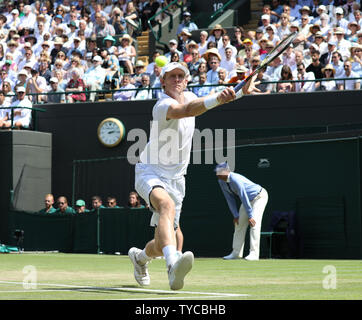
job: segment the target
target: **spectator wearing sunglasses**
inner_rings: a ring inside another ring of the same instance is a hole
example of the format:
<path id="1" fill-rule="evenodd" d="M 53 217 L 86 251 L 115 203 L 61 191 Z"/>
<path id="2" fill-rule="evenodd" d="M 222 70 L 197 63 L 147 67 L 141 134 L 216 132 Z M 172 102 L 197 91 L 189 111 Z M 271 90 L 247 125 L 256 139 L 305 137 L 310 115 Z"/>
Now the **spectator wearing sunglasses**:
<path id="1" fill-rule="evenodd" d="M 77 212 L 70 206 L 69 206 L 67 198 L 64 196 L 60 196 L 57 200 L 57 205 L 58 207 L 55 213 L 60 214 L 58 213 L 67 214 L 74 214 Z"/>
<path id="2" fill-rule="evenodd" d="M 108 208 L 121 208 L 121 207 L 117 205 L 117 201 L 116 197 L 112 196 L 108 196 L 110 197 L 107 197 L 106 202 Z"/>

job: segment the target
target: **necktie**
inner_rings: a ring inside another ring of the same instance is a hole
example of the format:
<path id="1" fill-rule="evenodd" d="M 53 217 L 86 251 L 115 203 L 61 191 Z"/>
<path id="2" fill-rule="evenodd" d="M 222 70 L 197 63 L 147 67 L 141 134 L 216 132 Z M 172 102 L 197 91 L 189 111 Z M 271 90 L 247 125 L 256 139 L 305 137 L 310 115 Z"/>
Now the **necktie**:
<path id="1" fill-rule="evenodd" d="M 231 188 L 230 185 L 231 184 L 227 182 L 226 184 L 229 190 L 233 195 L 238 196 Z"/>
<path id="2" fill-rule="evenodd" d="M 302 89 L 304 85 L 304 81 L 302 81 L 301 85 Z M 304 75 L 302 75 L 302 80 L 304 80 Z"/>

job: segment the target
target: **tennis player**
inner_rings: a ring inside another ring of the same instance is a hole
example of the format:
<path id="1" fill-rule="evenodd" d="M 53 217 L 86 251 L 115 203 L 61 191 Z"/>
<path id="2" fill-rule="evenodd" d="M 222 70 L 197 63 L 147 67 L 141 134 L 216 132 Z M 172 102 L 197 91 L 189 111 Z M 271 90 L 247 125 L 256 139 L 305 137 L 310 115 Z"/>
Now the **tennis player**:
<path id="1" fill-rule="evenodd" d="M 219 93 L 199 98 L 193 93 L 186 90 L 189 74 L 189 70 L 180 63 L 172 62 L 163 67 L 160 77 L 160 81 L 164 91 L 152 111 L 153 119 L 149 141 L 140 156 L 140 162 L 135 165 L 135 187 L 140 196 L 146 201 L 153 213 L 150 225 L 155 227 L 154 239 L 148 242 L 143 250 L 134 247 L 129 250 L 128 254 L 134 266 L 134 275 L 136 280 L 140 285 L 145 286 L 151 284 L 147 264 L 155 257 L 164 256 L 166 261 L 170 289 L 177 290 L 182 289 L 184 284 L 184 278 L 191 269 L 194 261 L 194 254 L 189 251 L 182 254 L 177 254 L 175 231 L 178 227 L 183 200 L 185 193 L 185 175 L 189 162 L 196 117 L 211 109 L 239 98 L 245 93 L 250 93 L 254 77 L 236 94 L 232 87 L 228 87 Z"/>

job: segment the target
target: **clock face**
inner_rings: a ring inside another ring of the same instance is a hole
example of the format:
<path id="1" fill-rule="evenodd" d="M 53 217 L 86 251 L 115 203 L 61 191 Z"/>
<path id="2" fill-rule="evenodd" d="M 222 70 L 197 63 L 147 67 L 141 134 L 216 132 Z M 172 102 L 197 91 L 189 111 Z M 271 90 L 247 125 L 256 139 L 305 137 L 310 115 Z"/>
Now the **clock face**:
<path id="1" fill-rule="evenodd" d="M 119 144 L 123 137 L 123 131 L 122 124 L 116 119 L 107 119 L 103 121 L 102 122 L 98 129 L 98 136 L 100 141 L 106 146 L 111 147 L 115 146 Z"/>

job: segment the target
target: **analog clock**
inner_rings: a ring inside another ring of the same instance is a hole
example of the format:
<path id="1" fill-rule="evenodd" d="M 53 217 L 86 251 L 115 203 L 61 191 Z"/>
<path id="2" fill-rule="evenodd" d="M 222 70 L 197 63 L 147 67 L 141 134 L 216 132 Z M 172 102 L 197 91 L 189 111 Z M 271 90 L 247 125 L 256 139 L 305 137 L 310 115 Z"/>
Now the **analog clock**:
<path id="1" fill-rule="evenodd" d="M 106 119 L 105 119 L 99 124 L 97 133 L 99 141 L 105 146 L 108 147 L 114 147 L 118 145 L 122 140 L 125 134 L 125 129 L 123 123 L 119 120 L 115 118 L 108 118 Z"/>

